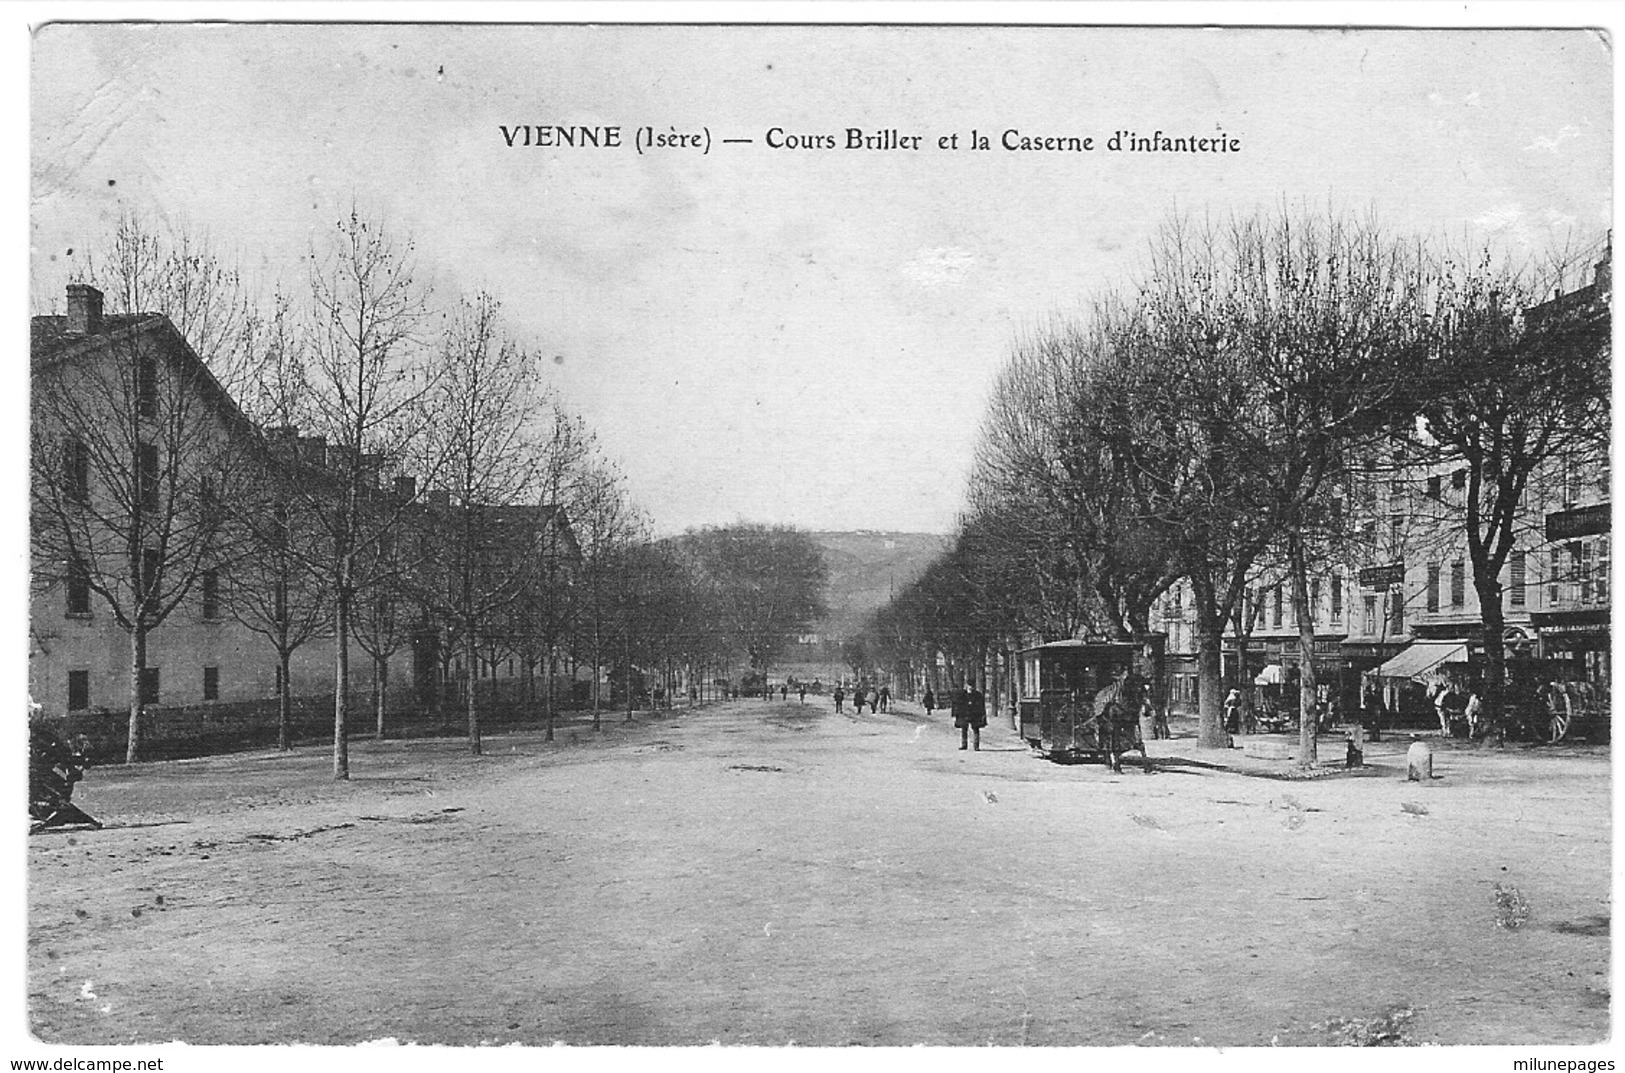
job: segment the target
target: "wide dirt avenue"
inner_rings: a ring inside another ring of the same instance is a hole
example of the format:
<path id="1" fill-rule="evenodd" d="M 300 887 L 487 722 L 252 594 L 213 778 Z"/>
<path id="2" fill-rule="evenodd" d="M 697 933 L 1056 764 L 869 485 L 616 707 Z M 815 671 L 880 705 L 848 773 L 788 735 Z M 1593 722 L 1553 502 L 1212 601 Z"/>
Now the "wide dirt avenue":
<path id="1" fill-rule="evenodd" d="M 1043 762 L 997 718 L 977 751 L 963 751 L 942 713 L 835 714 L 828 699 L 737 701 L 659 715 L 606 713 L 603 732 L 570 722 L 547 744 L 538 732 L 491 736 L 478 759 L 458 740 L 352 743 L 352 782 L 332 783 L 324 748 L 92 769 L 74 796 L 106 830 L 42 833 L 29 839 L 29 1024 L 49 1043 L 348 1043 L 384 1039 L 424 1044 L 1087 1045 L 1266 1046 L 1380 1041 L 1455 1044 L 1597 1043 L 1608 1035 L 1610 793 L 1606 749 L 1441 747 L 1431 784 L 1405 782 L 1402 740 L 1369 747 L 1370 772 L 1290 781 L 1234 770 L 1229 754 L 1196 749 L 1189 725 L 1151 747 L 1155 772 Z"/>

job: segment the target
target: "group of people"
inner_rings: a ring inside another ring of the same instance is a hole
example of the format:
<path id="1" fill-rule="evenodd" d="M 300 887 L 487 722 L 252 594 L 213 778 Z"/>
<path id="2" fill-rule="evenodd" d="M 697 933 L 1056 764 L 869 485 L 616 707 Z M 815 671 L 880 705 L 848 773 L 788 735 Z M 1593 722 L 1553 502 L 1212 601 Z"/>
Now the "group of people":
<path id="1" fill-rule="evenodd" d="M 1452 736 L 1456 728 L 1463 726 L 1469 739 L 1476 739 L 1480 732 L 1481 701 L 1475 689 L 1461 687 L 1449 681 L 1441 681 L 1430 687 L 1429 695 L 1435 707 L 1439 722 L 1441 735 L 1448 738 Z"/>
<path id="2" fill-rule="evenodd" d="M 857 714 L 861 714 L 866 703 L 874 713 L 889 711 L 891 698 L 889 686 L 881 685 L 878 690 L 861 684 L 854 688 L 851 694 Z M 841 713 L 847 695 L 844 687 L 838 684 L 835 689 L 833 695 L 835 710 Z"/>

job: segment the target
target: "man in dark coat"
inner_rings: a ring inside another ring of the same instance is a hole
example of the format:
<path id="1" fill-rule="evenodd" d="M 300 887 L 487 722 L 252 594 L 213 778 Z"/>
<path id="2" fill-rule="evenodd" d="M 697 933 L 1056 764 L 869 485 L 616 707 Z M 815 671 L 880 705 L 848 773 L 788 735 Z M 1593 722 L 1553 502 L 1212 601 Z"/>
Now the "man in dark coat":
<path id="1" fill-rule="evenodd" d="M 933 691 L 928 687 L 925 692 L 922 701 L 928 717 L 931 715 L 936 706 L 936 699 Z"/>
<path id="2" fill-rule="evenodd" d="M 961 729 L 962 744 L 961 750 L 968 749 L 974 734 L 974 748 L 979 751 L 979 734 L 981 727 L 986 726 L 986 713 L 985 696 L 967 680 L 962 690 L 954 699 L 954 725 Z"/>

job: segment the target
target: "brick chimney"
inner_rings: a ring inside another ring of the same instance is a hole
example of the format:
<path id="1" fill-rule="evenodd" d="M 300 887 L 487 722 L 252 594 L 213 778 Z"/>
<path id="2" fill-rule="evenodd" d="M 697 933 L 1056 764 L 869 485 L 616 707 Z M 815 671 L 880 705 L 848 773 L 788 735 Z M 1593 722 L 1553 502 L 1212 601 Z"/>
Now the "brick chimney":
<path id="1" fill-rule="evenodd" d="M 83 335 L 96 334 L 100 329 L 104 296 L 100 290 L 87 284 L 67 284 L 67 329 L 68 334 Z"/>

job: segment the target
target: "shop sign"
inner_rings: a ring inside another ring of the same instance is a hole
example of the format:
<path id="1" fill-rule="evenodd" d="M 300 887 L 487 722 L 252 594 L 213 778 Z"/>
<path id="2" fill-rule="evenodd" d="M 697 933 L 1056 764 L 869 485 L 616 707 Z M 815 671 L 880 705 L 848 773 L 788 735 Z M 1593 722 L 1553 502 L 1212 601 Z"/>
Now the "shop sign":
<path id="1" fill-rule="evenodd" d="M 1548 541 L 1568 540 L 1610 532 L 1611 523 L 1609 502 L 1574 509 L 1546 514 L 1545 535 Z"/>
<path id="2" fill-rule="evenodd" d="M 1405 577 L 1405 564 L 1402 562 L 1363 568 L 1359 571 L 1358 579 L 1360 587 L 1370 589 L 1389 589 L 1403 584 Z"/>

